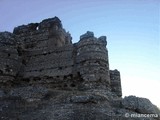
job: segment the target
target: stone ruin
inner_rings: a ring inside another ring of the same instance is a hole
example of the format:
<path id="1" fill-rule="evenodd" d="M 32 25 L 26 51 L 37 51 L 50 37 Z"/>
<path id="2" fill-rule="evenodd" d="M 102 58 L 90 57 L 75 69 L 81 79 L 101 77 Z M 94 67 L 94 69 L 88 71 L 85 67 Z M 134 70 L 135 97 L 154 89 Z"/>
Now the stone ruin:
<path id="1" fill-rule="evenodd" d="M 72 38 L 69 32 L 66 32 L 62 25 L 62 24 L 58 17 L 46 19 L 39 23 L 32 23 L 20 26 L 14 28 L 13 33 L 7 32 L 1 32 L 0 35 L 0 109 L 0 119 L 9 120 L 9 119 L 18 120 L 114 120 L 112 119 L 123 120 L 134 119 L 125 117 L 125 113 L 155 113 L 159 114 L 159 110 L 147 99 L 143 98 L 139 98 L 132 96 L 122 98 L 122 94 L 120 74 L 119 70 L 110 70 L 109 68 L 108 51 L 106 47 L 107 44 L 106 37 L 102 36 L 98 38 L 95 37 L 93 32 L 88 31 L 84 34 L 80 36 L 80 40 L 76 43 L 72 43 Z M 156 115 L 150 120 L 159 119 Z M 133 118 L 137 120 L 141 120 L 145 118 Z"/>
<path id="2" fill-rule="evenodd" d="M 1 80 L 2 84 L 7 84 L 14 85 L 15 80 L 20 80 L 19 83 L 23 85 L 27 80 L 27 84 L 39 84 L 43 86 L 49 87 L 53 89 L 66 90 L 96 90 L 94 89 L 106 90 L 107 89 L 114 92 L 118 97 L 122 96 L 120 79 L 120 75 L 117 70 L 113 71 L 109 71 L 108 52 L 106 48 L 107 43 L 106 41 L 106 37 L 102 36 L 99 38 L 94 37 L 93 32 L 88 32 L 80 37 L 80 41 L 76 43 L 72 44 L 71 35 L 65 31 L 62 27 L 61 21 L 56 17 L 55 18 L 43 20 L 41 23 L 32 23 L 28 25 L 24 25 L 14 28 L 13 34 L 5 32 L 3 37 L 7 36 L 9 38 L 2 39 L 1 46 L 1 66 L 0 70 L 2 79 Z"/>

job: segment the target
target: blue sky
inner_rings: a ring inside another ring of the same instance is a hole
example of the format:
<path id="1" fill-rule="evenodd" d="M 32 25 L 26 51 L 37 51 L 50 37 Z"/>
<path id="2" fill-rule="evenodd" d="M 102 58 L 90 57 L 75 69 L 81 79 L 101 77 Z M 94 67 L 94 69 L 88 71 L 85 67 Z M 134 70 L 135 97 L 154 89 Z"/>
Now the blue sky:
<path id="1" fill-rule="evenodd" d="M 72 42 L 76 42 L 79 40 L 79 36 L 83 34 L 87 31 L 94 31 L 96 38 L 102 35 L 106 35 L 108 43 L 107 47 L 109 51 L 110 69 L 118 69 L 121 73 L 123 96 L 130 95 L 134 95 L 149 98 L 152 102 L 160 107 L 160 97 L 159 93 L 160 89 L 160 61 L 160 1 L 158 0 L 57 0 L 13 0 L 0 0 L 0 31 L 8 31 L 12 32 L 14 27 L 32 22 L 39 22 L 44 19 L 53 17 L 57 16 L 61 19 L 63 26 L 66 30 L 70 32 L 73 38 Z"/>

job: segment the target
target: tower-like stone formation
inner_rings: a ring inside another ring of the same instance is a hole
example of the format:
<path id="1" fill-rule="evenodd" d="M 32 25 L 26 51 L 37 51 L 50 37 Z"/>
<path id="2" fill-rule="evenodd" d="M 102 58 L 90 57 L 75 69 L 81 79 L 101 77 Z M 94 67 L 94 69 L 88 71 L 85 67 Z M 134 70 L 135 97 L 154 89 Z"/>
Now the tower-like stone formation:
<path id="1" fill-rule="evenodd" d="M 105 36 L 95 37 L 93 32 L 88 31 L 84 34 L 80 36 L 80 40 L 76 43 L 72 43 L 72 38 L 69 32 L 66 32 L 62 25 L 62 24 L 58 17 L 46 19 L 39 23 L 32 23 L 14 28 L 13 33 L 5 32 L 0 32 L 0 120 L 11 120 L 9 119 L 17 120 L 111 120 L 115 119 L 120 120 L 120 119 L 127 120 L 125 116 L 126 113 L 143 113 L 143 111 L 150 113 L 157 113 L 159 112 L 154 105 L 151 104 L 149 100 L 133 97 L 133 96 L 122 99 L 122 95 L 120 73 L 118 70 L 110 70 L 109 68 L 108 51 L 106 47 L 107 43 L 107 40 Z M 129 102 L 130 98 L 132 102 Z"/>
<path id="2" fill-rule="evenodd" d="M 110 80 L 109 69 L 108 56 L 108 52 L 106 48 L 107 43 L 106 38 L 105 36 L 98 38 L 94 37 L 94 36 L 93 32 L 89 32 L 89 30 L 87 33 L 81 36 L 80 35 L 80 40 L 76 45 L 76 61 L 77 70 L 78 72 L 81 76 L 83 80 L 83 86 L 81 87 L 88 89 L 107 89 L 109 86 L 110 88 Z"/>
<path id="3" fill-rule="evenodd" d="M 88 32 L 80 36 L 80 41 L 76 43 L 72 44 L 71 35 L 63 29 L 60 19 L 56 17 L 54 18 L 46 19 L 39 23 L 33 23 L 26 25 L 19 26 L 14 29 L 12 36 L 16 36 L 14 40 L 15 40 L 14 47 L 16 56 L 17 54 L 17 61 L 15 60 L 18 64 L 19 69 L 17 69 L 16 63 L 9 62 L 5 69 L 10 69 L 8 68 L 12 66 L 16 68 L 16 69 L 12 71 L 17 71 L 13 74 L 16 76 L 16 79 L 21 79 L 21 81 L 29 81 L 29 84 L 36 84 L 36 85 L 40 84 L 44 86 L 50 87 L 53 89 L 66 89 L 70 90 L 74 89 L 79 90 L 104 90 L 109 91 L 112 89 L 110 83 L 110 77 L 108 57 L 108 51 L 106 48 L 107 43 L 105 35 L 100 37 L 101 38 L 96 38 L 93 32 Z M 48 84 L 42 84 L 47 83 Z"/>
<path id="4" fill-rule="evenodd" d="M 117 70 L 110 70 L 110 74 L 111 84 L 111 91 L 115 93 L 116 93 L 117 96 L 121 97 L 122 96 L 121 83 L 120 72 Z"/>

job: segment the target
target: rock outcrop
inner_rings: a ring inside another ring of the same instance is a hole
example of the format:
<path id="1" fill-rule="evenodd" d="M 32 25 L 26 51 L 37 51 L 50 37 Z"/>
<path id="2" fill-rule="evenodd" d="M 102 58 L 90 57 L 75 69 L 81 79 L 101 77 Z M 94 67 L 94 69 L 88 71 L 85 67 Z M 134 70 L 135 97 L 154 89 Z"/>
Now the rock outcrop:
<path id="1" fill-rule="evenodd" d="M 95 37 L 93 32 L 88 31 L 84 34 L 80 36 L 79 42 L 73 44 L 71 34 L 65 31 L 58 17 L 53 17 L 55 18 L 46 19 L 39 23 L 33 23 L 26 25 L 19 26 L 14 29 L 13 33 L 5 32 L 0 32 L 0 111 L 0 119 L 3 120 L 129 120 L 158 120 L 160 112 L 148 99 L 139 98 L 132 96 L 122 98 L 122 94 L 120 74 L 119 70 L 110 70 L 109 68 L 108 51 L 106 47 L 107 43 L 106 37 L 102 36 L 98 38 Z M 131 117 L 132 114 L 153 114 L 156 116 L 148 117 L 144 116 L 139 117 L 137 116 Z"/>

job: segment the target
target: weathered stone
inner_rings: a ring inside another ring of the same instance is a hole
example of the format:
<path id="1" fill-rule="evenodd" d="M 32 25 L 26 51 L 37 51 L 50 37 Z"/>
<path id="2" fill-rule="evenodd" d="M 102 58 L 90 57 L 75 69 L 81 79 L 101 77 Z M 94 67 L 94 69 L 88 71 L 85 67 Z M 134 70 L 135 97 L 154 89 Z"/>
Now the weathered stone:
<path id="1" fill-rule="evenodd" d="M 91 38 L 95 37 L 94 36 L 94 33 L 90 31 L 87 31 L 86 33 L 80 36 L 80 40 Z"/>
<path id="2" fill-rule="evenodd" d="M 0 90 L 0 99 L 2 96 L 3 98 L 5 94 L 4 91 Z"/>
<path id="3" fill-rule="evenodd" d="M 151 113 L 154 114 L 159 114 L 157 108 L 153 105 L 152 104 L 149 100 L 145 98 L 141 98 L 133 96 L 127 96 L 129 97 L 125 97 L 122 101 L 122 105 L 127 109 L 129 109 L 136 112 L 141 113 L 148 114 L 146 113 L 151 114 Z"/>
<path id="4" fill-rule="evenodd" d="M 147 120 L 147 118 L 137 118 L 125 117 L 126 112 L 127 114 L 154 113 L 159 114 L 159 111 L 149 100 L 135 97 L 121 98 L 122 94 L 120 74 L 119 70 L 109 70 L 108 50 L 106 49 L 107 41 L 105 35 L 98 38 L 94 37 L 94 32 L 88 32 L 80 36 L 79 42 L 72 44 L 72 38 L 69 32 L 66 32 L 63 28 L 62 24 L 58 17 L 46 19 L 39 23 L 31 23 L 27 25 L 18 26 L 14 29 L 13 33 L 5 32 L 0 33 L 0 111 L 0 119 L 5 120 L 72 120 Z M 158 116 L 153 118 L 149 118 L 149 120 L 159 120 Z"/>
<path id="5" fill-rule="evenodd" d="M 111 91 L 117 94 L 117 96 L 121 97 L 122 95 L 121 85 L 120 72 L 119 71 L 115 69 L 116 70 L 110 70 L 110 74 L 111 84 Z"/>
<path id="6" fill-rule="evenodd" d="M 13 31 L 14 34 L 18 35 L 19 34 L 32 32 L 37 30 L 38 28 L 38 23 L 31 23 L 31 24 L 19 26 L 20 27 L 15 27 Z"/>
<path id="7" fill-rule="evenodd" d="M 17 39 L 15 35 L 9 32 L 0 32 L 0 47 L 3 46 L 10 45 L 7 47 L 9 48 L 9 46 L 15 45 L 17 44 L 16 38 Z"/>
<path id="8" fill-rule="evenodd" d="M 35 99 L 40 100 L 42 98 L 46 95 L 48 91 L 47 90 L 45 87 L 37 86 L 29 86 L 27 87 L 22 87 L 16 88 L 10 91 L 10 96 L 18 97 L 22 97 L 20 98 L 28 100 Z"/>
<path id="9" fill-rule="evenodd" d="M 107 39 L 106 36 L 102 36 L 97 39 L 102 42 L 106 47 L 107 43 Z"/>

